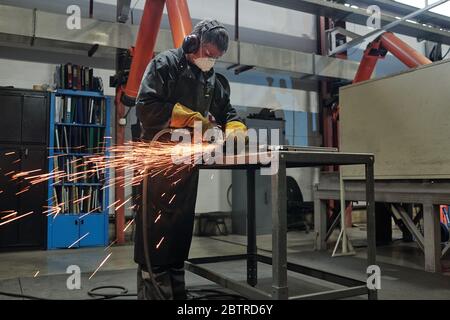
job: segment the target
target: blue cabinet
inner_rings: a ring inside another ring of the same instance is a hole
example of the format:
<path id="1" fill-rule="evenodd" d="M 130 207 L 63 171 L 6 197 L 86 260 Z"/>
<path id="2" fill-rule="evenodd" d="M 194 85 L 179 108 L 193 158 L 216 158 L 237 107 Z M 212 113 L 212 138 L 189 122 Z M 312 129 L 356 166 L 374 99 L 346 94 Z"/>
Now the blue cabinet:
<path id="1" fill-rule="evenodd" d="M 69 248 L 73 244 L 79 239 L 79 235 L 78 216 L 74 215 L 69 215 L 66 214 L 62 215 L 58 215 L 55 217 L 48 217 L 48 247 L 53 249 L 56 248 Z M 76 243 L 74 246 L 77 247 Z"/>
<path id="2" fill-rule="evenodd" d="M 80 219 L 80 231 L 79 235 L 81 240 L 79 244 L 81 247 L 94 246 L 100 246 L 108 242 L 107 236 L 108 234 L 108 221 L 103 214 L 96 214 L 94 215 L 89 215 Z M 98 231 L 103 230 L 103 233 Z"/>
<path id="3" fill-rule="evenodd" d="M 51 94 L 49 136 L 49 172 L 63 171 L 70 175 L 48 180 L 48 206 L 51 211 L 47 219 L 47 249 L 88 247 L 93 246 L 106 246 L 108 242 L 108 218 L 109 196 L 108 188 L 104 188 L 109 179 L 109 169 L 97 169 L 93 175 L 82 172 L 92 172 L 92 168 L 86 168 L 85 158 L 95 155 L 107 155 L 110 144 L 110 99 L 102 94 L 97 92 L 65 90 L 58 90 Z"/>
<path id="4" fill-rule="evenodd" d="M 67 214 L 62 214 L 48 220 L 49 239 L 49 244 L 51 244 L 51 249 L 72 248 L 102 246 L 106 244 L 108 240 L 108 234 L 107 230 L 108 226 L 108 221 L 104 214 L 100 214 L 90 215 L 83 217 L 79 215 Z"/>

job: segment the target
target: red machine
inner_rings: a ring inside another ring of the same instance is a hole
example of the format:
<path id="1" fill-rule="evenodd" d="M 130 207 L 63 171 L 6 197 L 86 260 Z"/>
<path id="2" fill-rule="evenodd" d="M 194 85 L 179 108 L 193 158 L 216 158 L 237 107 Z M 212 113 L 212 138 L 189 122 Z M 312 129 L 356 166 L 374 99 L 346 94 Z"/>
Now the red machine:
<path id="1" fill-rule="evenodd" d="M 174 47 L 180 47 L 185 36 L 189 34 L 192 30 L 192 23 L 187 3 L 187 0 L 146 0 L 146 1 L 137 37 L 135 47 L 130 48 L 127 53 L 127 58 L 131 58 L 131 64 L 128 71 L 122 70 L 117 70 L 120 79 L 117 83 L 115 104 L 116 108 L 116 119 L 122 119 L 125 114 L 125 106 L 129 107 L 134 106 L 142 78 L 146 68 L 153 56 L 157 37 L 163 13 L 164 5 L 167 5 L 169 20 L 173 37 Z M 116 229 L 117 243 L 122 245 L 125 241 L 124 237 L 125 215 L 125 208 L 122 206 L 116 210 Z M 125 141 L 125 127 L 121 125 L 116 120 L 116 145 L 122 145 Z M 125 197 L 123 183 L 118 179 L 115 188 L 115 193 L 116 201 L 121 200 L 117 203 L 124 203 Z M 123 170 L 115 170 L 115 176 L 124 178 L 125 174 Z"/>

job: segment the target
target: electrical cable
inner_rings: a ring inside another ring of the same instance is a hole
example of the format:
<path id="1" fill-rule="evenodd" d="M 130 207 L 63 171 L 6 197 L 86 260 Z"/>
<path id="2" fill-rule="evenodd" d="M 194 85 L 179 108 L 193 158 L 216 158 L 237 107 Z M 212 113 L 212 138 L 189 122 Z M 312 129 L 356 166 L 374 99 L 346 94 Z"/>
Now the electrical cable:
<path id="1" fill-rule="evenodd" d="M 116 286 L 112 285 L 113 286 L 105 286 L 94 288 L 88 292 L 88 295 L 92 297 L 100 297 L 96 299 L 91 298 L 89 299 L 76 299 L 83 301 L 102 300 L 106 300 L 119 297 L 130 296 L 137 296 L 137 294 L 129 293 L 126 288 L 120 286 Z M 0 291 L 0 296 L 6 296 L 16 298 L 21 298 L 31 300 L 57 301 L 62 299 L 52 299 L 23 294 L 18 294 L 7 292 Z M 107 288 L 117 289 L 121 289 L 123 291 L 119 293 L 97 293 L 96 290 L 109 289 Z"/>
<path id="2" fill-rule="evenodd" d="M 148 230 L 147 211 L 148 189 L 148 167 L 146 167 L 144 173 L 143 185 L 142 196 L 142 218 L 143 240 L 143 246 L 146 265 L 149 276 L 151 282 L 154 287 L 157 297 L 161 300 L 167 300 L 163 294 L 159 285 L 156 281 L 154 275 L 152 271 L 152 266 L 149 253 L 148 242 Z M 150 142 L 152 143 L 157 142 L 164 134 L 173 132 L 170 128 L 159 131 Z"/>
<path id="3" fill-rule="evenodd" d="M 137 296 L 137 293 L 129 293 L 125 287 L 113 285 L 109 285 L 105 286 L 96 287 L 88 291 L 88 295 L 93 298 L 89 299 L 76 299 L 82 301 L 107 300 L 123 297 L 128 297 Z M 235 294 L 224 292 L 218 289 L 187 289 L 188 300 L 201 300 L 211 298 L 228 298 L 228 300 L 249 300 L 245 297 L 237 294 Z M 7 292 L 0 291 L 0 296 L 6 296 L 15 298 L 19 298 L 31 300 L 57 301 L 62 299 L 52 299 L 23 294 L 19 294 Z M 122 291 L 116 293 L 97 292 L 100 290 L 103 290 L 106 289 L 117 289 Z M 206 294 L 195 296 L 195 293 L 209 293 L 211 294 Z"/>
<path id="4" fill-rule="evenodd" d="M 87 292 L 90 297 L 100 297 L 104 299 L 110 299 L 118 297 L 133 296 L 137 296 L 137 294 L 135 293 L 128 293 L 128 289 L 122 286 L 109 285 L 105 286 L 102 286 L 96 287 Z M 100 293 L 96 291 L 103 290 L 104 289 L 117 289 L 122 291 L 120 292 L 115 294 L 109 293 Z"/>
<path id="5" fill-rule="evenodd" d="M 160 300 L 166 300 L 158 284 L 155 279 L 154 275 L 152 271 L 152 266 L 149 253 L 148 242 L 148 232 L 147 227 L 148 223 L 147 218 L 147 202 L 148 194 L 147 196 L 148 188 L 148 178 L 147 174 L 148 168 L 146 168 L 144 172 L 143 186 L 142 201 L 142 218 L 143 240 L 143 244 L 145 260 L 148 274 L 151 282 L 154 287 L 156 294 Z"/>

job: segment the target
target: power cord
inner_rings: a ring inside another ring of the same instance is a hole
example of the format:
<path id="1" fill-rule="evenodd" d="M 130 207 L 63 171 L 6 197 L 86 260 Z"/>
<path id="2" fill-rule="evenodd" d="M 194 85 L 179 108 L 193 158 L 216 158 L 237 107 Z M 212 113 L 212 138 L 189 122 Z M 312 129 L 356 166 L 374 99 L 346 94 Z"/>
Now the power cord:
<path id="1" fill-rule="evenodd" d="M 81 301 L 104 300 L 108 300 L 116 298 L 125 297 L 137 297 L 137 293 L 129 293 L 125 287 L 121 286 L 111 285 L 101 286 L 89 290 L 87 294 L 92 298 L 90 299 L 80 299 Z M 217 289 L 188 289 L 187 292 L 188 300 L 196 300 L 217 299 L 221 298 L 229 300 L 249 300 L 245 297 L 237 294 L 228 293 Z M 62 299 L 51 299 L 45 298 L 29 295 L 22 294 L 18 294 L 7 292 L 0 291 L 0 296 L 6 296 L 15 298 L 19 298 L 31 300 L 57 301 Z M 121 290 L 117 293 L 103 292 L 98 292 L 101 290 L 105 290 L 106 289 L 114 289 Z"/>

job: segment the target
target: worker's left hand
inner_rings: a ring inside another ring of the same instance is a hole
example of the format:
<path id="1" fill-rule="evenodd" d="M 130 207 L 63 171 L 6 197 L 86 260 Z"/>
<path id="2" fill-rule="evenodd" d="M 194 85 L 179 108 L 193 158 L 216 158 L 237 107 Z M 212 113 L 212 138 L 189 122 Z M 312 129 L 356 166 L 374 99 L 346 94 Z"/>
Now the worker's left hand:
<path id="1" fill-rule="evenodd" d="M 244 141 L 246 146 L 248 144 L 249 140 L 248 141 L 247 129 L 246 125 L 239 121 L 231 121 L 226 124 L 225 129 L 225 141 L 229 141 L 230 139 L 234 139 L 235 144 L 235 148 L 239 146 L 239 143 L 235 143 L 238 141 Z"/>

